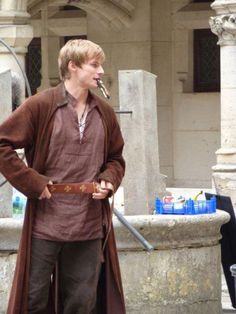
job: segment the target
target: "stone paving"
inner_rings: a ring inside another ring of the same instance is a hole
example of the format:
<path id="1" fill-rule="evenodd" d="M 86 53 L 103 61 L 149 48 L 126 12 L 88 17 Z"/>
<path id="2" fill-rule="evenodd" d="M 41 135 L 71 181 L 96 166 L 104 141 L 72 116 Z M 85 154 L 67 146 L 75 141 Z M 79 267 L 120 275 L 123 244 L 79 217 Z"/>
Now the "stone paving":
<path id="1" fill-rule="evenodd" d="M 236 309 L 235 309 L 232 307 L 228 291 L 227 286 L 226 284 L 224 275 L 222 273 L 222 309 L 223 314 L 236 314 Z"/>

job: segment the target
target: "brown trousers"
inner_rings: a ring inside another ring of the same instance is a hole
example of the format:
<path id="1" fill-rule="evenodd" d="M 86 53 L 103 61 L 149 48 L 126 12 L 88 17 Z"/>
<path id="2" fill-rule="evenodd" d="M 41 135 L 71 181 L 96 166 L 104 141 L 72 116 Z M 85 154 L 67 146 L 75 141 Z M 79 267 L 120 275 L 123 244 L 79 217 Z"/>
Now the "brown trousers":
<path id="1" fill-rule="evenodd" d="M 101 239 L 75 242 L 57 242 L 32 238 L 32 244 L 31 263 L 29 283 L 28 308 L 28 314 L 38 314 L 45 313 L 48 303 L 49 291 L 51 276 L 54 268 L 57 261 L 59 261 L 60 279 L 60 294 L 62 298 L 63 308 L 63 314 L 91 314 L 96 304 L 96 299 L 97 287 L 101 263 Z"/>

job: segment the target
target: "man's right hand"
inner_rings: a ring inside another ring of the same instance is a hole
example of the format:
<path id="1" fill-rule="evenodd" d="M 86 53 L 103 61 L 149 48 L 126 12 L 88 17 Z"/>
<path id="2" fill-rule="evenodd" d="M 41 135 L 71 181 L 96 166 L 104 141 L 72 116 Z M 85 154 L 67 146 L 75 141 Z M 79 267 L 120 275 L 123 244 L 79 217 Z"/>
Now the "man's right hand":
<path id="1" fill-rule="evenodd" d="M 49 191 L 48 187 L 46 186 L 40 196 L 39 195 L 39 200 L 46 199 L 44 198 L 49 199 L 51 198 L 51 193 Z M 51 182 L 50 180 L 48 184 L 53 184 L 52 180 Z"/>

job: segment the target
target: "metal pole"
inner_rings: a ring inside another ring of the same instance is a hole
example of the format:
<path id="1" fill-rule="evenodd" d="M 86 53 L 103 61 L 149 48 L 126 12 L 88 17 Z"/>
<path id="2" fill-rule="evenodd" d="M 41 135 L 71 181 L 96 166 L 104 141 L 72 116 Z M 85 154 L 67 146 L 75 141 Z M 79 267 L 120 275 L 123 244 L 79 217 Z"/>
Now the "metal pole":
<path id="1" fill-rule="evenodd" d="M 148 252 L 150 252 L 154 250 L 154 247 L 138 232 L 125 218 L 117 209 L 113 208 L 113 211 L 116 216 L 121 223 L 132 233 L 135 237 L 144 247 Z"/>

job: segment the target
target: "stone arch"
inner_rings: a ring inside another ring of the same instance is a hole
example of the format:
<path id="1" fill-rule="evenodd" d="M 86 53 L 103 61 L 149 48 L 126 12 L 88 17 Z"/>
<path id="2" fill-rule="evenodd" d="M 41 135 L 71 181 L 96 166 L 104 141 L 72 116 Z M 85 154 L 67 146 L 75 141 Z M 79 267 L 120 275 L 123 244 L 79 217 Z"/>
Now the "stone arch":
<path id="1" fill-rule="evenodd" d="M 108 27 L 110 27 L 115 30 L 120 30 L 124 27 L 128 27 L 130 25 L 135 7 L 135 5 L 131 3 L 131 0 L 80 0 L 49 0 L 51 1 L 28 0 L 28 6 L 32 7 L 34 6 L 39 8 L 45 5 L 54 6 L 63 6 L 68 5 L 75 6 L 90 14 L 95 16 L 99 18 L 102 23 Z"/>

